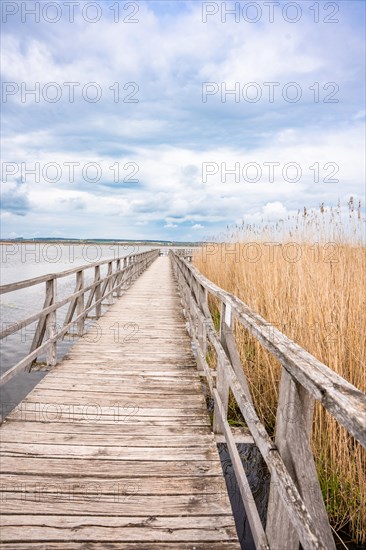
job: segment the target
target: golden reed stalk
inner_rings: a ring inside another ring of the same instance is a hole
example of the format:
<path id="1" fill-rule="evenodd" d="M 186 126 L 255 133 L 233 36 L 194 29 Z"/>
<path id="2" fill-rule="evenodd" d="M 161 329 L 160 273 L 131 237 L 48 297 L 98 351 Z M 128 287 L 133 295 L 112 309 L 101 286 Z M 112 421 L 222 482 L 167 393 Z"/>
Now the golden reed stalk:
<path id="1" fill-rule="evenodd" d="M 234 294 L 309 352 L 359 389 L 366 393 L 366 301 L 365 292 L 366 270 L 366 250 L 363 238 L 363 226 L 365 222 L 361 214 L 361 205 L 356 209 L 351 197 L 346 213 L 339 205 L 336 209 L 325 209 L 322 204 L 319 211 L 304 211 L 293 217 L 273 225 L 237 225 L 223 242 L 203 246 L 194 258 L 195 265 L 203 274 L 218 285 Z M 332 527 L 338 531 L 344 530 L 358 543 L 366 543 L 366 451 L 318 404 L 314 416 L 312 445 L 323 494 Z M 270 434 L 274 434 L 280 375 L 280 365 L 242 326 L 235 326 L 236 339 L 257 411 Z"/>

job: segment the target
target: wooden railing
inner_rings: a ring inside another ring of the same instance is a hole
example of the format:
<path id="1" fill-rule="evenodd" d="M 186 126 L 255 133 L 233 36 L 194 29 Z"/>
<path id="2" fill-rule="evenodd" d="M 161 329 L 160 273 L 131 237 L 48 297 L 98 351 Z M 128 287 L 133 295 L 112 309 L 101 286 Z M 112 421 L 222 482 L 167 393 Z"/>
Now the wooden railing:
<path id="1" fill-rule="evenodd" d="M 0 385 L 4 384 L 20 371 L 30 368 L 40 354 L 46 352 L 47 356 L 47 365 L 52 366 L 56 364 L 57 357 L 56 352 L 57 341 L 63 338 L 69 330 L 70 327 L 76 323 L 77 329 L 77 335 L 82 336 L 84 332 L 84 324 L 89 313 L 95 308 L 95 320 L 102 316 L 102 302 L 108 299 L 109 304 L 113 303 L 113 296 L 121 296 L 123 290 L 151 264 L 159 255 L 159 250 L 155 249 L 137 254 L 105 260 L 81 266 L 57 273 L 48 274 L 34 278 L 0 286 L 0 294 L 12 292 L 45 283 L 45 298 L 42 310 L 5 328 L 0 334 L 0 340 L 21 330 L 32 323 L 37 323 L 32 343 L 28 354 L 20 361 L 4 373 L 0 379 Z M 72 275 L 76 276 L 75 292 L 57 302 L 57 280 Z M 69 305 L 61 330 L 57 331 L 56 318 L 56 311 L 67 304 Z M 90 284 L 84 286 L 84 273 L 90 269 L 94 269 L 94 281 Z M 104 264 L 107 268 L 107 274 L 101 278 L 101 268 Z"/>
<path id="2" fill-rule="evenodd" d="M 353 437 L 366 447 L 366 396 L 267 322 L 236 297 L 220 288 L 202 275 L 193 265 L 180 255 L 171 252 L 171 258 L 180 289 L 185 313 L 196 349 L 198 365 L 206 377 L 214 402 L 214 413 L 213 426 L 215 432 L 224 434 L 255 543 L 257 549 L 294 550 L 301 544 L 303 549 L 334 549 L 335 545 L 323 500 L 313 456 L 310 446 L 310 437 L 315 399 L 319 401 Z M 276 423 L 276 434 L 274 443 L 256 413 L 233 333 L 234 320 L 243 325 L 282 365 L 282 371 Z M 230 389 L 271 474 L 270 494 L 266 525 L 264 530 L 227 418 Z M 219 335 L 215 328 L 208 304 L 208 295 L 214 296 L 221 305 Z M 211 368 L 207 361 L 208 342 L 216 353 L 217 369 Z"/>
<path id="3" fill-rule="evenodd" d="M 191 248 L 181 248 L 183 249 L 178 249 L 174 250 L 174 253 L 179 256 L 184 258 L 189 261 L 192 261 L 193 253 L 193 249 Z"/>
<path id="4" fill-rule="evenodd" d="M 177 255 L 182 256 L 191 261 L 193 254 L 193 249 L 191 248 L 170 248 L 167 247 L 160 249 L 160 255 L 163 256 L 168 256 L 171 251 L 174 251 Z"/>

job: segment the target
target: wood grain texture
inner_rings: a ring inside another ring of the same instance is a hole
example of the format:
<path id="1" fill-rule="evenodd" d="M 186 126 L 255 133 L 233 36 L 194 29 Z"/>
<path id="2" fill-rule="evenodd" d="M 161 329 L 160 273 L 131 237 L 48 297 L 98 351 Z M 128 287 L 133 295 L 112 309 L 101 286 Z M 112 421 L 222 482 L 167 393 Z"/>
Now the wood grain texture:
<path id="1" fill-rule="evenodd" d="M 2 536 L 4 541 L 14 542 L 19 541 L 68 541 L 141 542 L 175 542 L 178 549 L 181 542 L 190 542 L 194 546 L 195 541 L 217 542 L 226 541 L 234 542 L 237 538 L 236 532 L 231 515 L 214 517 L 210 515 L 193 517 L 188 514 L 180 517 L 174 516 L 157 517 L 154 515 L 142 517 L 126 516 L 121 517 L 107 516 L 85 516 L 51 515 L 4 515 L 3 520 Z M 239 543 L 236 548 L 240 548 Z"/>
<path id="2" fill-rule="evenodd" d="M 180 272 L 183 285 L 186 284 L 191 291 L 191 295 L 194 295 L 194 286 L 200 285 L 208 292 L 220 301 L 231 307 L 232 315 L 277 359 L 295 380 L 299 383 L 336 418 L 339 423 L 366 448 L 366 395 L 313 356 L 264 319 L 237 297 L 219 287 L 200 273 L 197 269 L 184 259 L 173 256 L 173 260 Z"/>
<path id="3" fill-rule="evenodd" d="M 76 543 L 70 542 L 49 542 L 45 543 L 38 541 L 35 543 L 31 542 L 3 543 L 1 547 L 10 550 L 142 550 L 141 542 L 123 542 L 125 541 L 103 543 L 93 542 L 85 542 L 81 541 Z M 144 542 L 143 550 L 233 550 L 238 550 L 237 542 L 221 541 L 217 543 L 213 541 L 205 542 L 200 541 L 195 543 L 175 542 L 171 543 L 153 542 Z"/>
<path id="4" fill-rule="evenodd" d="M 1 428 L 2 548 L 68 548 L 193 549 L 233 550 L 240 548 L 214 436 L 211 429 L 201 385 L 169 259 L 161 256 L 148 268 L 98 322 L 98 332 L 85 334 L 71 349 L 67 357 L 52 369 L 27 397 L 11 412 Z"/>
<path id="5" fill-rule="evenodd" d="M 268 546 L 277 550 L 298 550 L 300 541 L 304 550 L 335 548 L 321 492 L 316 469 L 310 446 L 310 436 L 314 399 L 318 400 L 365 446 L 366 396 L 282 334 L 233 295 L 218 287 L 197 271 L 187 260 L 171 253 L 172 262 L 181 292 L 185 316 L 188 322 L 188 331 L 195 345 L 198 363 L 207 379 L 214 401 L 214 431 L 226 440 L 257 549 Z M 234 321 L 239 322 L 255 336 L 282 364 L 282 380 L 277 419 L 276 442 L 272 441 L 254 409 L 253 402 L 233 334 Z M 235 399 L 252 436 L 266 463 L 271 475 L 271 486 L 266 533 L 264 533 L 251 498 L 243 467 L 237 455 L 237 451 L 227 419 L 227 403 L 229 391 Z M 220 327 L 218 331 L 209 308 L 207 294 L 220 306 Z M 213 368 L 209 367 L 204 353 L 208 342 L 214 355 Z M 289 403 L 292 409 L 289 420 L 286 416 L 289 412 Z"/>

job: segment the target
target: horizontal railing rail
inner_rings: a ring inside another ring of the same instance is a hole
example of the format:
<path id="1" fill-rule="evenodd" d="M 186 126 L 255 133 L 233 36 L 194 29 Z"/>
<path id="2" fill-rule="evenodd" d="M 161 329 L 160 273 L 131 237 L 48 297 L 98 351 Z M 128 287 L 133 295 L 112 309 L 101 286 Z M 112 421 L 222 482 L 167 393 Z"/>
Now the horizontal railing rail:
<path id="1" fill-rule="evenodd" d="M 257 549 L 280 548 L 284 550 L 295 550 L 301 544 L 304 549 L 336 549 L 324 504 L 310 443 L 311 426 L 315 399 L 320 403 L 366 448 L 366 395 L 345 380 L 290 339 L 232 294 L 220 288 L 205 277 L 182 255 L 171 252 L 171 258 L 180 289 L 184 309 L 191 337 L 194 343 L 199 368 L 206 378 L 214 401 L 213 429 L 218 434 L 223 434 L 226 441 L 254 540 Z M 276 423 L 276 435 L 274 443 L 256 413 L 234 336 L 234 324 L 235 320 L 251 333 L 282 365 L 281 381 Z M 252 436 L 264 459 L 271 475 L 269 503 L 265 530 L 262 524 L 236 445 L 227 417 L 230 390 L 234 397 Z M 213 296 L 220 302 L 220 330 L 216 331 L 208 300 L 209 295 Z M 207 358 L 208 344 L 215 351 L 217 368 L 209 366 Z"/>
<path id="2" fill-rule="evenodd" d="M 189 260 L 191 260 L 193 255 L 193 248 L 184 248 L 182 247 L 178 248 L 174 248 L 166 247 L 167 248 L 162 248 L 160 251 L 160 255 L 163 256 L 168 256 L 171 251 L 175 252 L 177 254 L 184 257 Z"/>
<path id="3" fill-rule="evenodd" d="M 190 261 L 192 261 L 193 253 L 193 249 L 191 248 L 184 248 L 180 249 L 173 250 L 178 256 L 183 257 L 187 260 Z"/>
<path id="4" fill-rule="evenodd" d="M 31 367 L 43 351 L 47 353 L 47 366 L 55 366 L 57 358 L 57 342 L 65 336 L 72 325 L 77 324 L 77 336 L 83 336 L 85 327 L 85 321 L 90 311 L 95 310 L 95 320 L 102 316 L 102 304 L 107 298 L 109 305 L 113 303 L 113 296 L 119 297 L 127 286 L 146 269 L 159 255 L 159 248 L 136 254 L 112 259 L 108 259 L 80 266 L 60 272 L 45 275 L 26 280 L 0 286 L 0 295 L 45 283 L 45 297 L 43 307 L 40 311 L 19 321 L 10 324 L 0 332 L 0 340 L 14 334 L 29 325 L 38 321 L 32 343 L 28 354 L 15 365 L 8 369 L 0 378 L 0 386 L 8 381 L 20 371 Z M 66 297 L 57 301 L 57 294 L 56 281 L 61 278 L 76 274 L 76 283 L 74 292 Z M 69 307 L 64 319 L 62 329 L 57 332 L 56 327 L 56 311 L 69 303 Z M 90 269 L 94 269 L 94 281 L 89 285 L 84 285 L 84 273 Z M 107 265 L 107 274 L 102 278 L 100 267 Z"/>

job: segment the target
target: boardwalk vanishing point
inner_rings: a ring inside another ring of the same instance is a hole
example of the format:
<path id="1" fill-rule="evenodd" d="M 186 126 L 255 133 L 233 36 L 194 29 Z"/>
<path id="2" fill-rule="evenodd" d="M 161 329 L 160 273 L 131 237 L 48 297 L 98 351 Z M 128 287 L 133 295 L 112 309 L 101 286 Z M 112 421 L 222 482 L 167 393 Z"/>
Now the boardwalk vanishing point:
<path id="1" fill-rule="evenodd" d="M 278 550 L 313 549 L 335 549 L 309 442 L 314 401 L 319 401 L 355 439 L 365 446 L 365 395 L 278 331 L 234 296 L 227 293 L 202 276 L 187 259 L 172 251 L 168 259 L 155 250 L 124 258 L 117 258 L 0 287 L 2 294 L 45 283 L 45 299 L 43 310 L 1 331 L 1 339 L 35 323 L 35 332 L 29 354 L 1 376 L 1 385 L 45 355 L 49 372 L 17 407 L 7 415 L 1 426 L 1 548 L 25 549 L 220 550 L 234 550 L 240 547 L 216 443 L 220 439 L 226 442 L 256 548 Z M 268 436 L 255 411 L 233 333 L 233 321 L 242 323 L 283 365 L 275 442 Z M 227 416 L 230 391 L 271 474 L 270 495 L 266 523 L 262 524 Z M 81 337 L 58 364 L 56 343 L 69 332 L 74 326 Z M 58 300 L 56 282 L 61 278 L 76 275 L 75 292 Z M 209 306 L 209 294 L 221 305 L 220 330 L 214 326 Z M 213 399 L 215 408 L 212 428 L 202 388 L 202 376 Z M 61 329 L 57 328 L 56 311 L 68 307 Z M 216 369 L 207 364 L 208 350 L 216 355 Z M 86 322 L 91 318 L 99 321 L 87 330 Z M 106 314 L 102 316 L 102 303 L 111 304 Z M 93 282 L 83 276 L 94 269 Z"/>

